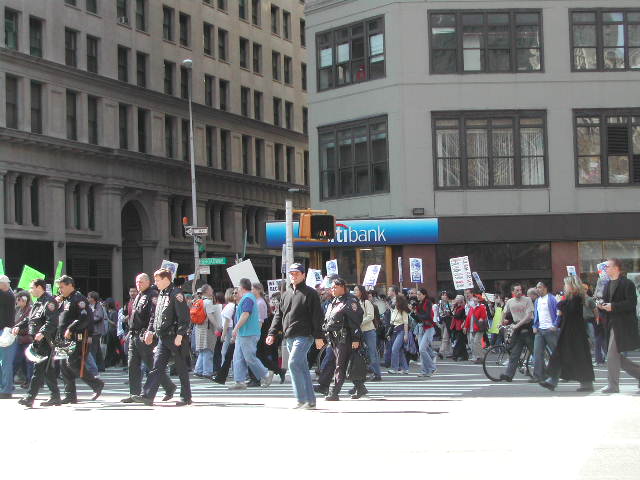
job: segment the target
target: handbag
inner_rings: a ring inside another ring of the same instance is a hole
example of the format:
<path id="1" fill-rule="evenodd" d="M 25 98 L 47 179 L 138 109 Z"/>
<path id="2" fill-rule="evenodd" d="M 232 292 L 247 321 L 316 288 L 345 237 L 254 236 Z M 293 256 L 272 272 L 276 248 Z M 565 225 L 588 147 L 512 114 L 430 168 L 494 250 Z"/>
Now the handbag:
<path id="1" fill-rule="evenodd" d="M 347 368 L 346 375 L 347 379 L 351 381 L 365 381 L 368 370 L 368 355 L 366 345 L 361 344 L 359 348 L 353 351 L 352 351 Z"/>

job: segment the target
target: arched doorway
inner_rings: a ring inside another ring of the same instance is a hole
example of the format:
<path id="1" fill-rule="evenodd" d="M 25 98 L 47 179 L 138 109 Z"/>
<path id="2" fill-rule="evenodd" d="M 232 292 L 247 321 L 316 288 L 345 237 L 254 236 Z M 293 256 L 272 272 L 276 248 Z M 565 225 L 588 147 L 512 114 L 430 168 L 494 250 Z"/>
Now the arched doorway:
<path id="1" fill-rule="evenodd" d="M 140 243 L 143 237 L 142 224 L 138 211 L 132 202 L 128 202 L 123 208 L 121 216 L 122 244 L 122 263 L 124 299 L 128 299 L 128 290 L 130 286 L 134 286 L 135 276 L 143 270 L 143 253 Z"/>

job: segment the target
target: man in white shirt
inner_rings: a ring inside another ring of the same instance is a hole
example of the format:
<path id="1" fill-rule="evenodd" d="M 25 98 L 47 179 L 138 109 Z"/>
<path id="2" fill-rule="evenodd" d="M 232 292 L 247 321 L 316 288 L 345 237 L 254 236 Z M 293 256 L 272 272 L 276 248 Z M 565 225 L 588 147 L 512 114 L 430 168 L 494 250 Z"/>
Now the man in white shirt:
<path id="1" fill-rule="evenodd" d="M 545 358 L 545 349 L 549 348 L 551 353 L 556 347 L 558 339 L 558 332 L 560 320 L 557 314 L 557 302 L 554 296 L 549 293 L 547 285 L 543 282 L 538 282 L 536 288 L 538 296 L 534 304 L 534 319 L 533 323 L 534 343 L 534 368 L 533 377 L 528 381 L 532 383 L 542 382 L 546 377 L 545 366 L 544 360 Z"/>

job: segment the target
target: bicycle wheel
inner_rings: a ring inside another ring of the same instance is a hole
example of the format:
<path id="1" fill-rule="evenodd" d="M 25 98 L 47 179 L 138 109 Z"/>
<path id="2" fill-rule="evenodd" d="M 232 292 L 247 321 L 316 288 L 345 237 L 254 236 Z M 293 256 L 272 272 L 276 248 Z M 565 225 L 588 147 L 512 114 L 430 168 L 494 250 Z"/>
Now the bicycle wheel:
<path id="1" fill-rule="evenodd" d="M 531 377 L 532 375 L 530 366 L 532 363 L 532 353 L 526 345 L 522 351 L 522 352 L 518 361 L 518 371 L 522 374 Z"/>
<path id="2" fill-rule="evenodd" d="M 500 375 L 504 374 L 505 368 L 507 367 L 509 359 L 509 354 L 504 345 L 495 345 L 486 351 L 483 361 L 483 369 L 487 378 L 495 382 L 500 381 Z"/>

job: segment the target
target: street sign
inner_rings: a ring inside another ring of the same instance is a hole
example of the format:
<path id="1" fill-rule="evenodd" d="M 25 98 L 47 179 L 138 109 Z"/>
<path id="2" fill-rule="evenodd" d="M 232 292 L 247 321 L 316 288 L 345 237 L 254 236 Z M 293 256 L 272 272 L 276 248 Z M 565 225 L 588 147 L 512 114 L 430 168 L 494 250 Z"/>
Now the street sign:
<path id="1" fill-rule="evenodd" d="M 227 263 L 227 258 L 225 257 L 213 257 L 211 258 L 201 258 L 199 259 L 200 263 L 200 265 L 204 266 L 217 265 L 226 265 Z"/>
<path id="2" fill-rule="evenodd" d="M 185 233 L 187 236 L 208 235 L 208 228 L 207 226 L 203 227 L 191 226 L 185 226 Z"/>
<path id="3" fill-rule="evenodd" d="M 199 268 L 199 273 L 202 275 L 210 275 L 210 266 L 202 266 L 202 264 Z"/>

